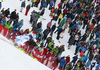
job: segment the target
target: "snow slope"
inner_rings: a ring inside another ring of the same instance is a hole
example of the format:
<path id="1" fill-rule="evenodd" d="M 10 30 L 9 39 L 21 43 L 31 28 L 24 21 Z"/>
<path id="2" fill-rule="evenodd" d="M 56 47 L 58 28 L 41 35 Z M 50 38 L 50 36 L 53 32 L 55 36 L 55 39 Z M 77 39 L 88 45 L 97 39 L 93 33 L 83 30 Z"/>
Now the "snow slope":
<path id="1" fill-rule="evenodd" d="M 0 70 L 50 70 L 48 67 L 42 64 L 36 60 L 32 58 L 26 54 L 22 52 L 16 48 L 12 45 L 11 46 L 11 42 L 9 41 L 4 37 L 0 34 Z"/>

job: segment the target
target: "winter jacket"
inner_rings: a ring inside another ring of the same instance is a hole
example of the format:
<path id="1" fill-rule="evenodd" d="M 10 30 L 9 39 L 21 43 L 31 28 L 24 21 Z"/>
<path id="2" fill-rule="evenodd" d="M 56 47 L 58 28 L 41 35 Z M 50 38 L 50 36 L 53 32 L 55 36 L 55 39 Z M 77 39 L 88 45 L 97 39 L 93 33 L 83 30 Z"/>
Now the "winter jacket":
<path id="1" fill-rule="evenodd" d="M 63 12 L 63 14 L 67 14 L 67 9 L 64 9 Z"/>
<path id="2" fill-rule="evenodd" d="M 58 8 L 57 15 L 59 16 L 61 14 L 61 10 L 59 9 Z"/>
<path id="3" fill-rule="evenodd" d="M 11 24 L 10 22 L 6 22 L 4 27 L 8 29 L 10 29 L 8 28 L 12 25 Z"/>
<path id="4" fill-rule="evenodd" d="M 59 7 L 63 4 L 59 3 L 58 6 Z"/>
<path id="5" fill-rule="evenodd" d="M 78 22 L 76 23 L 76 27 L 81 24 Z"/>
<path id="6" fill-rule="evenodd" d="M 89 61 L 86 63 L 86 67 L 89 67 L 91 63 Z"/>
<path id="7" fill-rule="evenodd" d="M 97 65 L 95 70 L 100 69 L 100 65 Z"/>
<path id="8" fill-rule="evenodd" d="M 90 31 L 92 31 L 94 27 L 94 25 L 91 25 Z"/>
<path id="9" fill-rule="evenodd" d="M 29 10 L 30 10 L 31 6 L 30 8 L 30 5 L 27 5 L 26 9 Z"/>
<path id="10" fill-rule="evenodd" d="M 66 21 L 64 27 L 65 30 L 68 26 L 69 24 L 69 22 Z"/>
<path id="11" fill-rule="evenodd" d="M 24 0 L 21 4 L 22 5 L 20 6 L 25 8 L 25 2 Z"/>
<path id="12" fill-rule="evenodd" d="M 59 34 L 64 30 L 61 28 L 59 28 L 58 33 Z"/>
<path id="13" fill-rule="evenodd" d="M 100 36 L 100 31 L 96 32 L 96 35 L 99 36 Z"/>
<path id="14" fill-rule="evenodd" d="M 77 2 L 76 2 L 72 5 L 76 6 L 77 4 Z"/>
<path id="15" fill-rule="evenodd" d="M 47 3 L 45 1 L 43 4 L 43 7 L 46 7 L 47 5 Z"/>
<path id="16" fill-rule="evenodd" d="M 63 46 L 58 48 L 59 51 L 58 52 L 59 54 L 63 52 L 65 50 Z"/>
<path id="17" fill-rule="evenodd" d="M 81 17 L 84 19 L 85 18 L 85 14 L 83 13 L 81 13 L 80 16 Z"/>
<path id="18" fill-rule="evenodd" d="M 66 60 L 62 59 L 60 61 L 60 66 L 63 67 L 65 66 L 66 62 Z"/>
<path id="19" fill-rule="evenodd" d="M 83 35 L 81 40 L 84 41 L 85 41 L 87 37 L 86 38 L 86 34 Z"/>
<path id="20" fill-rule="evenodd" d="M 76 56 L 74 56 L 72 62 L 75 63 L 77 61 L 78 57 Z"/>
<path id="21" fill-rule="evenodd" d="M 37 14 L 37 19 L 41 18 L 40 17 L 40 14 Z"/>
<path id="22" fill-rule="evenodd" d="M 52 50 L 54 53 L 54 55 L 57 55 L 59 50 L 55 48 L 52 49 Z"/>
<path id="23" fill-rule="evenodd" d="M 48 36 L 47 41 L 49 44 L 52 40 L 52 38 L 50 37 L 49 38 Z"/>
<path id="24" fill-rule="evenodd" d="M 53 32 L 56 28 L 56 25 L 53 25 L 51 29 Z"/>
<path id="25" fill-rule="evenodd" d="M 79 43 L 76 44 L 78 48 L 79 47 L 82 45 Z"/>
<path id="26" fill-rule="evenodd" d="M 23 25 L 23 21 L 19 21 L 19 27 L 20 29 Z"/>
<path id="27" fill-rule="evenodd" d="M 89 43 L 87 42 L 86 44 L 86 48 L 88 48 L 89 47 Z"/>
<path id="28" fill-rule="evenodd" d="M 16 19 L 16 12 L 14 10 L 11 14 L 10 18 L 12 19 Z"/>
<path id="29" fill-rule="evenodd" d="M 50 29 L 45 29 L 43 32 L 43 34 L 48 35 L 50 31 L 48 30 Z"/>
<path id="30" fill-rule="evenodd" d="M 94 59 L 95 57 L 98 64 L 100 61 L 100 53 L 99 55 L 95 55 Z"/>
<path id="31" fill-rule="evenodd" d="M 73 36 L 72 35 L 69 39 L 69 45 L 73 45 L 75 40 L 75 37 Z"/>
<path id="32" fill-rule="evenodd" d="M 63 14 L 60 14 L 59 17 L 59 19 L 62 19 L 63 18 Z"/>
<path id="33" fill-rule="evenodd" d="M 52 0 L 50 3 L 50 6 L 53 6 L 54 2 Z"/>
<path id="34" fill-rule="evenodd" d="M 16 30 L 18 28 L 19 31 L 20 29 L 19 25 L 15 24 L 14 26 L 13 24 L 13 30 Z"/>
<path id="35" fill-rule="evenodd" d="M 73 25 L 71 26 L 71 30 L 74 30 L 76 27 L 77 26 Z"/>
<path id="36" fill-rule="evenodd" d="M 84 53 L 86 50 L 86 48 L 85 47 L 81 47 L 81 49 Z"/>
<path id="37" fill-rule="evenodd" d="M 67 21 L 67 17 L 64 17 L 61 19 Z"/>
<path id="38" fill-rule="evenodd" d="M 27 45 L 32 45 L 33 47 L 37 46 L 34 40 L 32 39 L 31 38 L 28 42 L 29 44 Z"/>
<path id="39" fill-rule="evenodd" d="M 0 10 L 2 6 L 2 5 L 1 3 L 0 6 Z"/>
<path id="40" fill-rule="evenodd" d="M 87 54 L 86 56 L 82 57 L 82 61 L 85 61 L 86 62 L 88 58 Z"/>
<path id="41" fill-rule="evenodd" d="M 5 16 L 7 17 L 10 13 L 11 12 L 7 9 L 6 11 L 5 9 Z"/>
<path id="42" fill-rule="evenodd" d="M 60 25 L 57 27 L 57 31 L 59 31 L 59 28 L 63 26 Z"/>
<path id="43" fill-rule="evenodd" d="M 65 24 L 65 20 L 63 20 L 59 23 L 63 26 Z"/>
<path id="44" fill-rule="evenodd" d="M 70 57 L 66 57 L 66 63 L 67 65 L 70 61 Z"/>
<path id="45" fill-rule="evenodd" d="M 48 46 L 48 47 L 52 47 L 50 46 L 53 45 L 53 42 L 50 42 Z"/>
<path id="46" fill-rule="evenodd" d="M 91 52 L 89 55 L 89 60 L 92 60 L 94 56 Z"/>
<path id="47" fill-rule="evenodd" d="M 37 28 L 41 28 L 42 24 L 42 23 L 39 22 L 37 25 Z"/>
<path id="48" fill-rule="evenodd" d="M 47 27 L 52 27 L 50 26 L 52 25 L 50 21 L 47 25 Z"/>
<path id="49" fill-rule="evenodd" d="M 7 21 L 2 19 L 1 21 L 1 25 L 3 25 L 4 26 L 6 22 Z"/>

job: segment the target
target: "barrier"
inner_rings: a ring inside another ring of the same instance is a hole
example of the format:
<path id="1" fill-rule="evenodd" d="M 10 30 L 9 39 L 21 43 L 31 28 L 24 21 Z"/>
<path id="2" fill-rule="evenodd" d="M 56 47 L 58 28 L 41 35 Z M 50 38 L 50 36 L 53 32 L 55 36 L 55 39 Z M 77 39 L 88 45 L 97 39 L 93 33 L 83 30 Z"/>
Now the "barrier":
<path id="1" fill-rule="evenodd" d="M 42 53 L 40 52 L 36 49 L 33 51 L 32 50 L 32 55 L 35 59 L 36 57 L 38 61 L 39 59 L 40 63 L 43 57 Z"/>

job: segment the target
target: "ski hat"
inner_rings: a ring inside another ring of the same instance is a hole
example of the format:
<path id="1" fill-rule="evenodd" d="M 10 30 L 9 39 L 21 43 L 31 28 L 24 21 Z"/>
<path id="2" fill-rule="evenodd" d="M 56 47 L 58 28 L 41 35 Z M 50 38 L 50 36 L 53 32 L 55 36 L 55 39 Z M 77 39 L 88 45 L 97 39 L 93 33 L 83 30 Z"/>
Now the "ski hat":
<path id="1" fill-rule="evenodd" d="M 17 11 L 17 9 L 13 10 L 16 11 Z"/>

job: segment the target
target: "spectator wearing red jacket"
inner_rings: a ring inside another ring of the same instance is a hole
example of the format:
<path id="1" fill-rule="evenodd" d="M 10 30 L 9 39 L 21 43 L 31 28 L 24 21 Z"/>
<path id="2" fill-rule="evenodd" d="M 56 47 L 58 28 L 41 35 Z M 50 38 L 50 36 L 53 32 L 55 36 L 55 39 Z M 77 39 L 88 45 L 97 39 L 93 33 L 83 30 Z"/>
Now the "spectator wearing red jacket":
<path id="1" fill-rule="evenodd" d="M 94 26 L 92 23 L 90 30 L 91 32 L 93 30 Z"/>
<path id="2" fill-rule="evenodd" d="M 63 11 L 63 15 L 64 17 L 67 13 L 67 11 L 66 7 Z"/>
<path id="3" fill-rule="evenodd" d="M 29 33 L 29 29 L 27 29 L 22 33 L 24 34 L 28 34 Z"/>
<path id="4" fill-rule="evenodd" d="M 70 61 L 70 57 L 69 54 L 66 58 L 66 63 L 67 65 Z"/>
<path id="5" fill-rule="evenodd" d="M 86 18 L 88 16 L 88 12 L 86 12 L 85 15 Z"/>
<path id="6" fill-rule="evenodd" d="M 58 4 L 58 8 L 62 9 L 62 2 Z"/>

